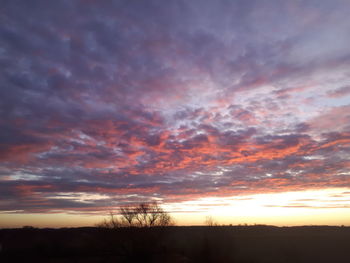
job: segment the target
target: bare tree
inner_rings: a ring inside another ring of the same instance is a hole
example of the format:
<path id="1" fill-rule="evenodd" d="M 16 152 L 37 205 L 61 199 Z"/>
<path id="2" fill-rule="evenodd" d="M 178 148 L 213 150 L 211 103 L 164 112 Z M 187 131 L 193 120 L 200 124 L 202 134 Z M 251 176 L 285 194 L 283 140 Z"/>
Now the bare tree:
<path id="1" fill-rule="evenodd" d="M 98 227 L 114 228 L 126 226 L 152 227 L 155 226 L 168 226 L 174 224 L 171 217 L 156 201 L 151 203 L 142 203 L 136 206 L 124 206 L 119 209 L 120 217 L 116 217 L 113 213 L 110 213 L 109 220 L 105 220 L 97 225 Z"/>
<path id="2" fill-rule="evenodd" d="M 122 226 L 123 225 L 119 218 L 114 215 L 113 212 L 110 212 L 109 214 L 109 218 L 107 219 L 105 219 L 101 222 L 96 224 L 97 227 L 108 228 L 117 228 Z"/>
<path id="3" fill-rule="evenodd" d="M 110 212 L 110 223 L 112 227 L 112 228 L 116 228 L 120 227 L 121 223 L 118 218 L 114 216 L 113 212 Z"/>
<path id="4" fill-rule="evenodd" d="M 137 216 L 137 212 L 135 207 L 131 206 L 125 206 L 120 208 L 120 213 L 123 219 L 127 222 L 129 226 L 133 226 L 133 222 L 136 218 Z"/>
<path id="5" fill-rule="evenodd" d="M 161 214 L 158 222 L 159 226 L 169 226 L 174 225 L 174 222 L 171 216 L 167 213 L 163 211 Z"/>
<path id="6" fill-rule="evenodd" d="M 148 220 L 150 209 L 150 205 L 147 203 L 141 203 L 136 209 L 137 213 L 136 218 L 139 224 L 139 226 L 144 227 L 149 226 L 148 223 L 149 220 Z"/>
<path id="7" fill-rule="evenodd" d="M 170 215 L 156 202 L 151 202 L 153 203 L 142 203 L 132 209 L 135 212 L 134 217 L 137 222 L 138 226 L 142 227 L 163 226 L 167 226 L 172 224 L 172 219 Z"/>
<path id="8" fill-rule="evenodd" d="M 161 216 L 165 213 L 163 209 L 157 204 L 159 203 L 153 202 L 155 203 L 151 203 L 149 206 L 150 209 L 148 217 L 148 225 L 150 226 L 159 225 Z"/>
<path id="9" fill-rule="evenodd" d="M 206 216 L 205 223 L 207 226 L 215 226 L 219 225 L 217 223 L 212 216 Z"/>

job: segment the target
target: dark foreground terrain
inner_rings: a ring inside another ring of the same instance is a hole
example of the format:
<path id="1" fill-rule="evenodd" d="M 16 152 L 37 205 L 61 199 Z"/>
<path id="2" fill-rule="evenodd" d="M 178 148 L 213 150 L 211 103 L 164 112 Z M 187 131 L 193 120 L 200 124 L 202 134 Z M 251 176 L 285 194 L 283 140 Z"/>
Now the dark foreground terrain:
<path id="1" fill-rule="evenodd" d="M 50 263 L 71 262 L 165 262 L 231 262 L 248 263 L 289 262 L 293 263 L 304 262 L 350 263 L 350 227 L 309 226 L 305 227 L 240 226 L 219 226 L 215 227 L 192 227 L 138 228 L 105 229 L 95 228 L 38 229 L 27 228 L 19 229 L 0 229 L 0 241 L 1 245 L 0 262 L 46 262 Z"/>

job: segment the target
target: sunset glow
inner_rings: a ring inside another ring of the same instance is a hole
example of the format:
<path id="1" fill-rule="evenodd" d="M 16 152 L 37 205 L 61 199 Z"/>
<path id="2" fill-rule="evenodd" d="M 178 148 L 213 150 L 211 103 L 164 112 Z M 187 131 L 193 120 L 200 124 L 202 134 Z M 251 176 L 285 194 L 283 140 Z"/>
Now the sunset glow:
<path id="1" fill-rule="evenodd" d="M 78 1 L 34 1 L 30 4 L 18 1 L 6 1 L 0 8 L 0 213 L 0 227 L 19 227 L 25 225 L 58 227 L 93 225 L 120 206 L 157 200 L 174 218 L 178 225 L 203 225 L 206 216 L 211 216 L 220 224 L 327 225 L 350 225 L 350 20 L 349 16 L 350 2 L 345 0 L 275 1 Z"/>

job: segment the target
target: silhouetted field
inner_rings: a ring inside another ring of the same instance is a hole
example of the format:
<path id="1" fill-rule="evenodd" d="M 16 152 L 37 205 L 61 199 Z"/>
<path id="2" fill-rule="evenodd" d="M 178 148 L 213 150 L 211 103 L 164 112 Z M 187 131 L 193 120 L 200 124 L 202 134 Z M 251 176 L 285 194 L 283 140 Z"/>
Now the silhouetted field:
<path id="1" fill-rule="evenodd" d="M 100 262 L 211 262 L 267 263 L 274 262 L 280 263 L 287 262 L 295 263 L 302 262 L 350 263 L 350 227 L 311 226 L 299 227 L 243 226 L 216 226 L 212 227 L 182 227 L 128 228 L 112 229 L 90 228 L 38 229 L 25 228 L 21 229 L 0 229 L 0 242 L 2 246 L 0 254 L 0 262 L 46 262 L 50 263 L 81 262 L 87 263 Z"/>

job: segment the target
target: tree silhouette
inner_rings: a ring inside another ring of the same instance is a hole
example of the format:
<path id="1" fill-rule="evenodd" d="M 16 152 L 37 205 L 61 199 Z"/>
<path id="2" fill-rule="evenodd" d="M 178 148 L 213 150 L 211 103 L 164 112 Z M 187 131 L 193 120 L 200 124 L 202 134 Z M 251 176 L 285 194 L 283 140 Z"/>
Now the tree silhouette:
<path id="1" fill-rule="evenodd" d="M 164 210 L 157 202 L 150 203 L 140 203 L 139 205 L 135 205 L 123 206 L 119 208 L 119 218 L 112 213 L 110 213 L 108 221 L 106 219 L 101 223 L 97 224 L 97 226 L 102 227 L 109 228 L 126 227 L 124 226 L 133 227 L 145 227 L 162 226 L 166 226 L 173 225 L 173 220 L 169 213 Z"/>
<path id="2" fill-rule="evenodd" d="M 143 203 L 139 204 L 135 209 L 134 207 L 134 211 L 136 211 L 136 217 L 135 217 L 139 225 L 139 226 L 143 227 L 162 226 L 167 226 L 171 224 L 171 218 L 169 214 L 156 202 L 151 202 L 153 203 Z"/>
<path id="3" fill-rule="evenodd" d="M 97 227 L 106 228 L 118 228 L 122 226 L 123 226 L 123 224 L 119 219 L 119 218 L 114 215 L 112 211 L 111 213 L 110 211 L 108 219 L 104 219 L 103 221 L 96 224 Z"/>
<path id="4" fill-rule="evenodd" d="M 205 220 L 205 224 L 208 226 L 217 226 L 218 224 L 214 219 L 212 216 L 206 216 Z"/>
<path id="5" fill-rule="evenodd" d="M 122 219 L 123 219 L 127 222 L 129 226 L 133 226 L 134 219 L 136 219 L 137 213 L 135 207 L 125 206 L 120 208 L 120 212 Z"/>

